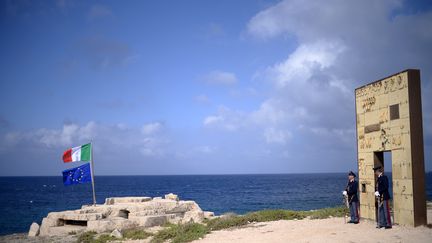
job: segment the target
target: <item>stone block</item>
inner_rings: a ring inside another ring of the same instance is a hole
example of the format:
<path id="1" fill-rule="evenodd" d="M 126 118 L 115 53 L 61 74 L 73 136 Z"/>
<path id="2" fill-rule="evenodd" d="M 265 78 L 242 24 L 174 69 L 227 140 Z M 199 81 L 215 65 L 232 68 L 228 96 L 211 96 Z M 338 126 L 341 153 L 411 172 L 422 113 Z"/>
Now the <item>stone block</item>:
<path id="1" fill-rule="evenodd" d="M 123 236 L 123 234 L 117 229 L 116 229 L 112 231 L 110 235 L 111 236 L 115 237 L 116 238 L 122 238 Z"/>
<path id="2" fill-rule="evenodd" d="M 131 204 L 147 202 L 153 199 L 150 197 L 114 197 L 112 198 L 106 198 L 105 203 L 105 205 L 125 204 Z"/>
<path id="3" fill-rule="evenodd" d="M 178 195 L 171 193 L 167 194 L 163 197 L 166 199 L 170 200 L 179 201 L 179 199 Z"/>
<path id="4" fill-rule="evenodd" d="M 82 221 L 98 220 L 103 218 L 103 214 L 101 213 L 89 213 L 85 214 L 75 213 L 68 213 L 61 216 L 61 219 L 65 220 Z"/>
<path id="5" fill-rule="evenodd" d="M 205 219 L 210 219 L 214 217 L 215 216 L 214 212 L 206 211 L 205 212 L 204 210 L 203 215 Z"/>
<path id="6" fill-rule="evenodd" d="M 187 211 L 184 215 L 183 220 L 182 218 L 182 223 L 187 223 L 191 222 L 200 223 L 204 220 L 204 215 L 203 211 L 199 210 L 193 210 L 191 211 Z"/>
<path id="7" fill-rule="evenodd" d="M 38 236 L 40 231 L 40 227 L 37 223 L 33 222 L 30 227 L 28 234 L 29 237 L 33 237 Z"/>
<path id="8" fill-rule="evenodd" d="M 112 230 L 119 229 L 124 229 L 133 228 L 139 226 L 135 221 L 122 218 L 118 217 L 120 218 L 115 218 L 99 220 L 89 221 L 87 223 L 87 231 L 94 231 L 98 233 L 107 232 L 114 231 Z"/>
<path id="9" fill-rule="evenodd" d="M 152 216 L 134 217 L 130 217 L 131 222 L 132 221 L 139 226 L 144 227 L 149 227 L 160 226 L 168 222 L 168 219 L 167 215 L 154 215 L 156 216 Z"/>
<path id="10" fill-rule="evenodd" d="M 177 201 L 173 196 L 168 196 L 167 199 L 157 198 L 152 200 L 148 197 L 108 198 L 104 205 L 88 206 L 84 206 L 78 210 L 72 210 L 61 212 L 55 212 L 49 213 L 47 217 L 43 219 L 40 229 L 40 235 L 46 236 L 55 235 L 66 235 L 71 231 L 80 231 L 111 232 L 116 229 L 120 231 L 124 229 L 141 226 L 146 227 L 160 226 L 168 222 L 172 223 L 195 222 L 200 222 L 204 219 L 204 214 L 198 204 L 193 201 Z"/>

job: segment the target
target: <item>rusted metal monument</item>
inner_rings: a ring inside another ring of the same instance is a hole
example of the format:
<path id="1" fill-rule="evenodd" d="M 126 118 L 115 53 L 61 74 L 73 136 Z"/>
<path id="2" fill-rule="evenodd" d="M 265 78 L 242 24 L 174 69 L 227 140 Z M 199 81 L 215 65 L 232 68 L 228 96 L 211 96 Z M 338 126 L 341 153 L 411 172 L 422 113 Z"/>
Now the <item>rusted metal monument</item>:
<path id="1" fill-rule="evenodd" d="M 393 205 L 394 223 L 402 225 L 418 226 L 427 224 L 425 181 L 424 150 L 423 139 L 421 93 L 420 70 L 409 69 L 355 89 L 357 135 L 360 202 L 360 211 L 363 218 L 376 220 L 375 189 L 376 176 L 374 174 L 373 167 L 379 165 L 385 167 L 391 166 L 392 170 Z M 384 160 L 384 152 L 391 152 L 391 163 L 386 164 Z"/>

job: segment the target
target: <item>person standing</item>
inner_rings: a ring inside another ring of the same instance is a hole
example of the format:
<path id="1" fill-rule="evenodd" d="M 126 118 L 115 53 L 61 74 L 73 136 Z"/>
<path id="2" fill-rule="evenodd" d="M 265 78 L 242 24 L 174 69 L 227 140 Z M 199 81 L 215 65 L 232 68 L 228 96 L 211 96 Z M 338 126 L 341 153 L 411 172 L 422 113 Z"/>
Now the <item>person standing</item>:
<path id="1" fill-rule="evenodd" d="M 351 219 L 348 223 L 358 224 L 359 222 L 359 208 L 358 189 L 358 182 L 355 180 L 356 176 L 354 172 L 350 171 L 348 175 L 348 183 L 346 187 L 345 191 L 343 191 L 344 196 L 348 198 L 347 199 L 349 204 L 350 215 Z"/>
<path id="2" fill-rule="evenodd" d="M 377 179 L 375 195 L 378 201 L 378 223 L 377 228 L 383 228 L 388 229 L 392 228 L 390 209 L 389 205 L 390 195 L 388 190 L 389 188 L 389 183 L 388 178 L 385 174 L 384 176 L 384 171 L 382 166 L 377 166 L 373 168 L 373 169 L 376 175 L 377 175 Z"/>

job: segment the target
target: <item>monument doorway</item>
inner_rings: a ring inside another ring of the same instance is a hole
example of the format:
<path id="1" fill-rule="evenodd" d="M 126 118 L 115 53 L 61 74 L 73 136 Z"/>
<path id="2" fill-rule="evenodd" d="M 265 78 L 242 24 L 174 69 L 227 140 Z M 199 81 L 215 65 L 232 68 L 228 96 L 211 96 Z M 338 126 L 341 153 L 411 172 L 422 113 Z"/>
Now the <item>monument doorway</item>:
<path id="1" fill-rule="evenodd" d="M 374 152 L 375 161 L 374 162 L 374 166 L 382 166 L 384 169 L 384 174 L 388 177 L 389 181 L 389 185 L 390 203 L 390 211 L 392 223 L 394 223 L 394 214 L 393 185 L 392 166 L 393 168 L 392 157 L 392 152 L 390 151 L 380 151 L 378 152 Z M 376 200 L 375 205 L 375 211 L 376 219 L 378 219 L 378 205 Z M 376 185 L 377 180 L 377 176 L 375 174 L 374 177 L 374 181 L 375 179 L 374 186 L 375 190 L 377 190 L 377 183 Z"/>

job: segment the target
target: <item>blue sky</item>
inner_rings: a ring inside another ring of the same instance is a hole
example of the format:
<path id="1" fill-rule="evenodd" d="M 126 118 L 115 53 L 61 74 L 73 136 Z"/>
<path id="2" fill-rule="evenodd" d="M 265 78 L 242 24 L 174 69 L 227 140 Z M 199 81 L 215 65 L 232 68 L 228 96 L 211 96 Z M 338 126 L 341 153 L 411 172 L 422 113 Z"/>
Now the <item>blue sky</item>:
<path id="1" fill-rule="evenodd" d="M 421 68 L 426 169 L 432 171 L 432 100 L 432 74 L 430 58 L 432 54 L 432 5 L 426 1 L 265 1 L 0 1 L 0 175 L 57 175 L 68 166 L 61 162 L 62 152 L 69 147 L 94 141 L 96 173 L 104 175 L 151 174 L 291 173 L 314 172 L 343 172 L 356 168 L 355 116 L 353 91 L 356 87 L 408 68 Z"/>

